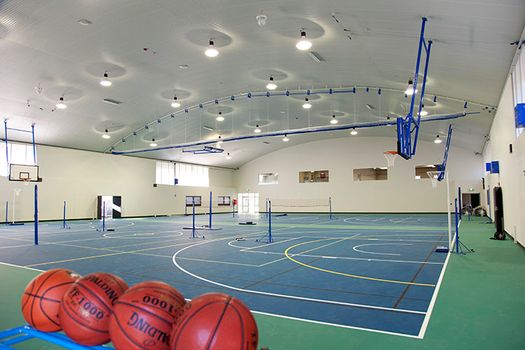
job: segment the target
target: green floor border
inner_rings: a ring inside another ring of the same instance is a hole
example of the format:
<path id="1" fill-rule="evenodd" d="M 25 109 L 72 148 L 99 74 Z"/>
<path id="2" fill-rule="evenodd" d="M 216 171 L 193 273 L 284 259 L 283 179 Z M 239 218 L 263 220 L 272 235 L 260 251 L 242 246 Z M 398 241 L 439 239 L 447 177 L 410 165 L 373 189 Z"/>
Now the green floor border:
<path id="1" fill-rule="evenodd" d="M 495 226 L 486 223 L 487 219 L 474 217 L 471 222 L 463 221 L 461 228 L 461 236 L 464 243 L 476 251 L 463 256 L 452 255 L 449 262 L 426 334 L 424 339 L 416 339 L 322 325 L 257 314 L 256 317 L 260 331 L 260 347 L 267 347 L 271 350 L 348 349 L 381 349 L 398 350 L 423 349 L 427 350 L 440 349 L 494 349 L 509 350 L 525 348 L 525 333 L 523 329 L 525 322 L 525 250 L 511 240 L 501 241 L 490 240 Z M 0 329 L 22 325 L 23 321 L 19 308 L 19 298 L 27 282 L 39 272 L 32 270 L 0 264 Z M 36 350 L 53 348 L 34 343 L 19 348 Z"/>

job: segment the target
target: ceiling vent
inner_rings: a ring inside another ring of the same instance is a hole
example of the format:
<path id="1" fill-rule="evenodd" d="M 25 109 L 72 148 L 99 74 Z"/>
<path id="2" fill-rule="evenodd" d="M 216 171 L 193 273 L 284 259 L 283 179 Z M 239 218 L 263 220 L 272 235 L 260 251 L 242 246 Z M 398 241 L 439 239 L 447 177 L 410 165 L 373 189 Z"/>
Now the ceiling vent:
<path id="1" fill-rule="evenodd" d="M 309 51 L 308 53 L 310 57 L 314 62 L 319 63 L 324 62 L 326 61 L 324 57 L 319 54 L 318 52 L 314 51 Z"/>
<path id="2" fill-rule="evenodd" d="M 106 99 L 103 99 L 103 101 L 109 104 L 115 105 L 119 105 L 123 103 L 120 101 L 108 98 L 104 98 Z"/>

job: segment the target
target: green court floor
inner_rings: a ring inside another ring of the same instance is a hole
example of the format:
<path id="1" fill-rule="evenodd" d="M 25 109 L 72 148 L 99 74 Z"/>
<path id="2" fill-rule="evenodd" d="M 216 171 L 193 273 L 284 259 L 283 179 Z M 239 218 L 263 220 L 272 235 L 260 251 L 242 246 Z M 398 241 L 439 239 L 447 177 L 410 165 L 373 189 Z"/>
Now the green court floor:
<path id="1" fill-rule="evenodd" d="M 308 323 L 261 315 L 256 315 L 260 331 L 260 347 L 268 347 L 272 350 L 279 349 L 417 349 L 525 349 L 525 334 L 522 330 L 525 320 L 525 249 L 508 240 L 502 242 L 489 239 L 494 229 L 494 225 L 486 224 L 485 218 L 474 218 L 471 222 L 463 221 L 461 228 L 462 240 L 476 252 L 463 256 L 452 255 L 439 294 L 426 334 L 423 340 Z M 27 282 L 39 272 L 27 269 L 0 264 L 0 329 L 22 325 L 23 321 L 19 308 L 19 298 Z M 54 349 L 49 346 L 32 342 L 19 349 Z"/>

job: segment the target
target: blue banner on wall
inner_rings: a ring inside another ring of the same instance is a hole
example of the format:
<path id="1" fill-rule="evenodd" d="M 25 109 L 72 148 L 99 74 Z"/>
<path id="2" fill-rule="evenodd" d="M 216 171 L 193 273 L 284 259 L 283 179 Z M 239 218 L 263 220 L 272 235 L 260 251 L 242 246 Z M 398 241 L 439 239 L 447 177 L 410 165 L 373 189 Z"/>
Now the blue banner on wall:
<path id="1" fill-rule="evenodd" d="M 516 128 L 525 128 L 525 103 L 518 103 L 515 107 L 515 120 Z"/>

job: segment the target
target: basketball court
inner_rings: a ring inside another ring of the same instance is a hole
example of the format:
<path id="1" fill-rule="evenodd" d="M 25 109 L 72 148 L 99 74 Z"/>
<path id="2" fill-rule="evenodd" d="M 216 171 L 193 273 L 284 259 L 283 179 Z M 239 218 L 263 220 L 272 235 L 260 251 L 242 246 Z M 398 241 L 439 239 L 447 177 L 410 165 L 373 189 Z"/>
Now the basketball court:
<path id="1" fill-rule="evenodd" d="M 41 311 L 53 322 L 41 300 L 57 286 L 28 284 L 34 276 L 55 269 L 68 269 L 84 277 L 103 272 L 119 277 L 130 287 L 148 281 L 164 282 L 180 293 L 189 304 L 209 293 L 221 293 L 228 301 L 211 334 L 207 349 L 222 349 L 219 328 L 231 300 L 240 300 L 256 319 L 240 316 L 242 333 L 257 323 L 257 330 L 238 335 L 245 350 L 310 349 L 522 349 L 525 339 L 518 326 L 523 323 L 525 277 L 525 132 L 525 3 L 516 1 L 387 2 L 343 1 L 229 2 L 203 0 L 77 4 L 59 0 L 48 4 L 0 1 L 0 43 L 6 56 L 0 87 L 0 111 L 4 117 L 0 135 L 0 310 L 0 349 L 121 349 L 134 331 L 118 325 L 125 336 L 88 346 L 69 332 L 48 333 L 35 325 L 33 303 L 39 297 Z M 168 316 L 163 350 L 184 348 L 179 332 L 191 332 L 177 323 L 193 311 Z M 86 326 L 75 314 L 71 302 L 68 317 L 80 327 Z M 65 305 L 68 294 L 64 294 L 52 302 Z M 118 319 L 110 304 L 104 304 L 114 318 Z"/>

